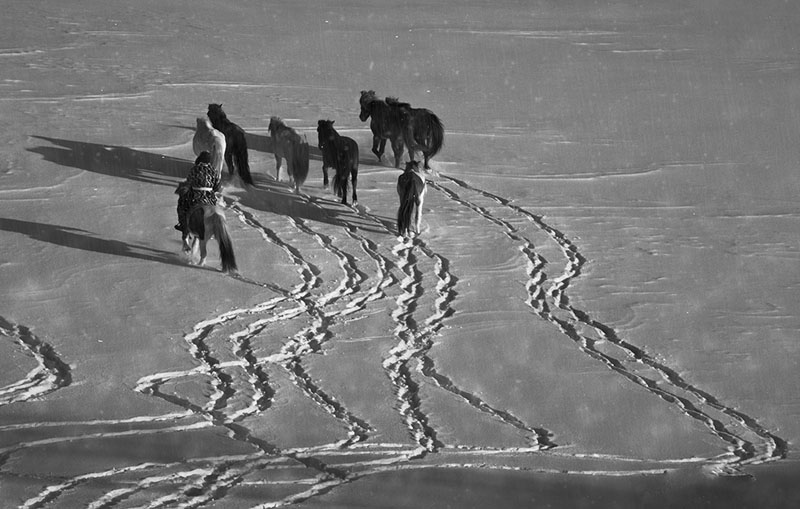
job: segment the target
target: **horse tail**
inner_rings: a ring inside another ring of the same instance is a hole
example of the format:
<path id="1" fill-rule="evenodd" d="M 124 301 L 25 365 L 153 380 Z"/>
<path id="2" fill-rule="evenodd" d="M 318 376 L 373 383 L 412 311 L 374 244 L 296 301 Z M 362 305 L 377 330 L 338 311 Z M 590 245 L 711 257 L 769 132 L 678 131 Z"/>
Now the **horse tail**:
<path id="1" fill-rule="evenodd" d="M 413 175 L 407 174 L 403 174 L 398 178 L 406 180 L 400 184 L 402 188 L 402 194 L 400 198 L 400 204 L 397 215 L 397 226 L 398 232 L 401 236 L 409 229 L 412 222 L 412 217 L 414 209 L 417 204 L 418 197 Z"/>
<path id="2" fill-rule="evenodd" d="M 359 163 L 359 148 L 357 142 L 351 138 L 347 137 L 343 137 L 344 145 L 345 164 L 350 171 L 357 174 Z"/>
<path id="3" fill-rule="evenodd" d="M 235 272 L 238 270 L 232 243 L 227 228 L 225 219 L 222 214 L 215 212 L 210 219 L 214 234 L 218 241 L 222 267 L 223 272 Z"/>
<path id="4" fill-rule="evenodd" d="M 235 163 L 239 175 L 243 181 L 247 184 L 253 185 L 254 183 L 250 171 L 248 159 L 248 151 L 244 131 L 239 131 L 236 135 L 234 142 L 232 143 L 233 147 Z"/>
<path id="5" fill-rule="evenodd" d="M 443 145 L 444 131 L 444 127 L 440 119 L 434 113 L 430 112 L 428 116 L 428 128 L 430 132 L 431 145 L 428 149 L 428 157 L 431 157 L 437 154 L 441 149 Z"/>
<path id="6" fill-rule="evenodd" d="M 308 175 L 309 169 L 309 146 L 306 140 L 300 140 L 299 142 L 295 143 L 293 147 L 294 178 L 296 189 L 303 185 Z"/>

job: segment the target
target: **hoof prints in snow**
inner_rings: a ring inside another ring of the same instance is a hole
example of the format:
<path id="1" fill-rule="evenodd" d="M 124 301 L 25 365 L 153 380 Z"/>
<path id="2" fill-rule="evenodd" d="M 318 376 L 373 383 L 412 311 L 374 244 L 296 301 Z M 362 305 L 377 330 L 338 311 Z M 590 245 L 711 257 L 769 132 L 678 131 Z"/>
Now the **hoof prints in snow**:
<path id="1" fill-rule="evenodd" d="M 481 468 L 612 475 L 663 473 L 675 463 L 692 461 L 720 473 L 735 473 L 740 466 L 785 457 L 787 444 L 747 415 L 683 379 L 676 371 L 657 361 L 655 355 L 622 339 L 616 331 L 572 305 L 567 292 L 587 260 L 567 235 L 545 222 L 543 218 L 501 197 L 444 174 L 430 186 L 444 199 L 485 220 L 511 241 L 525 258 L 524 298 L 533 319 L 548 323 L 581 352 L 705 426 L 731 453 L 722 457 L 672 461 L 612 458 L 630 468 L 612 471 L 592 468 L 599 456 L 571 454 L 558 446 L 558 432 L 525 420 L 458 385 L 450 375 L 440 372 L 429 353 L 448 318 L 458 312 L 458 282 L 451 261 L 419 237 L 381 246 L 351 226 L 338 226 L 341 237 L 319 231 L 313 221 L 283 217 L 296 238 L 318 246 L 337 263 L 339 275 L 331 290 L 323 292 L 323 271 L 305 256 L 302 242 L 286 240 L 253 211 L 233 202 L 228 208 L 243 224 L 281 252 L 295 268 L 298 280 L 292 288 L 241 278 L 276 294 L 262 303 L 210 317 L 192 326 L 184 338 L 196 365 L 193 369 L 153 374 L 140 379 L 134 389 L 178 407 L 176 414 L 141 419 L 161 426 L 147 431 L 134 428 L 126 433 L 178 433 L 201 428 L 222 429 L 230 439 L 249 446 L 251 454 L 198 458 L 177 463 L 146 463 L 88 473 L 47 485 L 22 507 L 57 506 L 62 498 L 99 483 L 113 487 L 91 501 L 88 507 L 105 508 L 145 500 L 152 506 L 197 507 L 235 495 L 238 489 L 262 489 L 261 507 L 287 506 L 318 496 L 356 479 L 384 471 L 417 468 Z M 323 355 L 337 347 L 335 324 L 370 316 L 374 303 L 391 310 L 393 344 L 380 363 L 395 401 L 393 410 L 407 433 L 406 443 L 381 443 L 375 426 L 337 397 L 336 390 L 314 376 L 307 363 L 310 355 Z M 288 448 L 269 441 L 248 426 L 256 416 L 268 420 L 278 395 L 280 377 L 291 382 L 309 402 L 340 425 L 326 444 Z M 442 441 L 421 391 L 421 386 L 450 393 L 464 407 L 518 433 L 524 446 L 495 449 Z M 25 329 L 0 320 L 0 331 L 32 354 L 38 365 L 26 378 L 1 390 L 4 404 L 45 395 L 71 382 L 70 368 L 50 348 Z M 542 256 L 531 238 L 517 225 L 521 221 L 530 224 L 560 252 L 560 274 L 554 277 L 547 273 L 554 266 Z M 263 355 L 258 342 L 275 323 L 294 331 L 273 354 Z M 543 456 L 569 459 L 574 470 L 541 468 L 526 460 Z M 389 239 L 395 236 L 384 221 L 361 207 L 357 213 Z M 208 390 L 193 396 L 167 389 L 177 383 L 203 385 Z M 4 463 L 16 451 L 37 443 L 22 444 L 3 453 Z M 319 199 L 309 203 L 322 209 Z"/>

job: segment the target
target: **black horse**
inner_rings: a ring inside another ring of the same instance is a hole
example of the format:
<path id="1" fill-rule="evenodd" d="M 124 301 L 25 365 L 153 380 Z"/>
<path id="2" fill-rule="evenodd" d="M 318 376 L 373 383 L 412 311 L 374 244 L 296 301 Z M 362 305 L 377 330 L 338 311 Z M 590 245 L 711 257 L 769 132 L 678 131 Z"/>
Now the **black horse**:
<path id="1" fill-rule="evenodd" d="M 233 175 L 235 167 L 243 182 L 252 185 L 253 181 L 250 173 L 245 132 L 242 128 L 228 119 L 226 114 L 222 109 L 222 104 L 208 104 L 208 110 L 207 115 L 214 128 L 224 134 L 226 139 L 225 161 L 228 167 L 230 174 Z"/>
<path id="2" fill-rule="evenodd" d="M 352 179 L 352 198 L 353 204 L 357 204 L 357 181 L 359 158 L 359 149 L 357 143 L 351 138 L 339 135 L 333 126 L 334 120 L 319 120 L 317 129 L 318 135 L 318 145 L 322 153 L 324 185 L 328 186 L 328 167 L 333 167 L 335 171 L 333 178 L 333 190 L 337 196 L 341 196 L 343 204 L 347 205 L 347 192 L 348 178 Z"/>
<path id="3" fill-rule="evenodd" d="M 440 151 L 443 145 L 444 129 L 442 122 L 433 112 L 424 108 L 412 108 L 409 103 L 400 102 L 394 98 L 387 97 L 386 102 L 390 110 L 396 112 L 388 118 L 399 118 L 402 138 L 408 150 L 410 161 L 414 161 L 414 151 L 420 151 L 424 159 L 424 166 L 426 170 L 430 169 L 429 160 Z"/>
<path id="4" fill-rule="evenodd" d="M 399 168 L 404 148 L 403 131 L 399 109 L 390 107 L 386 100 L 378 99 L 374 91 L 361 91 L 360 103 L 361 109 L 359 117 L 361 121 L 366 121 L 371 118 L 370 127 L 373 134 L 373 142 L 372 151 L 381 162 L 385 148 L 386 140 L 390 140 L 395 158 L 395 167 Z"/>

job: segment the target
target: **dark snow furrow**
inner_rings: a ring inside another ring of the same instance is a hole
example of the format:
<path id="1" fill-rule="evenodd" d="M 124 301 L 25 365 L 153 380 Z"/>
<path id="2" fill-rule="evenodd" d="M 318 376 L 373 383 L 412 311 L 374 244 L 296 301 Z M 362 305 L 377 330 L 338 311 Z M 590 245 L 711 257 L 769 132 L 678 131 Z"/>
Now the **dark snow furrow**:
<path id="1" fill-rule="evenodd" d="M 29 401 L 46 395 L 71 384 L 72 380 L 71 369 L 59 356 L 51 345 L 41 340 L 26 327 L 14 324 L 0 316 L 0 334 L 14 339 L 36 362 L 37 366 L 22 379 L 0 389 L 0 406 L 18 402 Z"/>
<path id="2" fill-rule="evenodd" d="M 464 189 L 477 193 L 510 209 L 526 218 L 547 234 L 559 246 L 567 261 L 562 275 L 552 281 L 546 293 L 554 303 L 555 307 L 568 313 L 569 319 L 558 318 L 554 313 L 540 305 L 532 306 L 533 299 L 528 301 L 538 315 L 558 326 L 564 334 L 580 345 L 581 350 L 604 363 L 611 369 L 662 399 L 679 407 L 684 414 L 701 422 L 716 436 L 730 445 L 736 459 L 716 463 L 716 468 L 721 473 L 736 473 L 737 465 L 763 462 L 785 457 L 788 451 L 787 442 L 762 426 L 755 419 L 720 402 L 716 398 L 686 381 L 675 371 L 658 361 L 643 349 L 621 339 L 613 328 L 591 318 L 587 313 L 572 306 L 566 293 L 571 281 L 580 276 L 582 268 L 587 261 L 572 242 L 560 231 L 544 222 L 542 218 L 502 197 L 475 187 L 461 180 L 443 175 L 444 178 Z M 621 349 L 625 354 L 624 360 L 600 351 L 593 345 L 598 342 L 577 330 L 585 325 L 598 332 L 602 339 Z M 623 364 L 626 358 L 657 371 L 673 390 L 662 389 L 656 381 L 636 373 Z M 712 417 L 712 411 L 717 411 L 733 419 L 734 423 L 723 423 L 721 419 Z M 741 433 L 757 435 L 763 443 L 757 445 L 742 437 Z M 679 396 L 676 392 L 685 392 L 698 401 L 694 403 L 686 397 Z M 735 425 L 741 426 L 742 432 L 736 433 L 729 429 Z M 531 259 L 531 265 L 538 268 L 540 260 Z M 539 277 L 540 269 L 532 271 Z"/>
<path id="3" fill-rule="evenodd" d="M 393 263 L 380 253 L 376 244 L 367 238 L 357 234 L 356 229 L 351 227 L 346 230 L 349 236 L 355 240 L 359 241 L 363 252 L 373 260 L 377 269 L 377 275 L 375 279 L 375 283 L 362 295 L 351 300 L 345 309 L 340 312 L 340 315 L 348 315 L 364 309 L 367 303 L 379 300 L 386 297 L 385 289 L 398 282 L 391 272 L 389 268 Z"/>
<path id="4" fill-rule="evenodd" d="M 274 390 L 270 387 L 269 378 L 262 365 L 265 360 L 256 357 L 250 342 L 270 323 L 295 317 L 305 312 L 316 318 L 316 336 L 314 340 L 284 347 L 283 358 L 294 364 L 295 377 L 316 402 L 325 401 L 335 408 L 338 416 L 346 417 L 352 435 L 360 437 L 363 433 L 360 420 L 352 416 L 340 406 L 332 405 L 333 399 L 325 395 L 319 387 L 307 382 L 311 378 L 296 375 L 305 372 L 299 367 L 300 357 L 308 352 L 308 346 L 317 351 L 321 342 L 330 334 L 326 330 L 330 321 L 311 297 L 311 291 L 321 285 L 320 270 L 305 259 L 297 248 L 281 239 L 270 229 L 261 224 L 254 216 L 234 203 L 231 208 L 242 222 L 258 231 L 265 240 L 274 244 L 284 251 L 298 268 L 302 282 L 293 291 L 279 291 L 283 296 L 251 309 L 231 314 L 199 324 L 185 337 L 193 356 L 202 364 L 196 372 L 211 376 L 214 390 L 203 409 L 179 397 L 162 394 L 158 387 L 171 378 L 169 374 L 163 377 L 151 376 L 146 384 L 140 383 L 140 390 L 160 397 L 206 418 L 230 431 L 232 438 L 258 447 L 265 454 L 292 458 L 309 468 L 317 469 L 323 477 L 321 483 L 327 484 L 330 477 L 342 479 L 346 476 L 316 459 L 295 454 L 284 454 L 275 446 L 252 436 L 250 430 L 236 423 L 247 417 L 268 409 L 274 396 Z M 224 367 L 213 355 L 205 340 L 216 326 L 245 314 L 253 314 L 273 310 L 277 304 L 288 299 L 297 302 L 299 306 L 274 315 L 269 319 L 261 320 L 230 336 L 234 354 L 240 359 L 254 393 L 250 406 L 232 414 L 226 413 L 227 403 L 235 393 L 232 377 L 224 371 Z M 168 496 L 161 501 L 169 505 L 181 500 L 180 507 L 194 507 L 216 499 L 246 474 L 258 469 L 258 463 L 236 469 L 243 473 L 232 470 L 236 463 L 221 462 L 200 486 L 187 487 L 179 497 Z M 300 230 L 315 237 L 324 248 L 337 256 L 346 275 L 344 283 L 328 297 L 327 302 L 333 301 L 348 293 L 357 291 L 362 275 L 355 267 L 355 259 L 346 255 L 335 247 L 329 237 L 317 233 L 298 221 L 291 221 Z M 185 376 L 184 372 L 173 376 Z"/>
<path id="5" fill-rule="evenodd" d="M 334 417 L 346 424 L 348 431 L 348 438 L 337 443 L 337 447 L 346 448 L 357 442 L 365 441 L 372 429 L 367 422 L 354 415 L 335 399 L 327 394 L 311 377 L 305 370 L 299 359 L 293 358 L 284 365 L 294 382 L 316 403 Z"/>
<path id="6" fill-rule="evenodd" d="M 358 267 L 354 256 L 336 247 L 332 239 L 327 235 L 318 232 L 309 227 L 304 219 L 292 218 L 288 218 L 299 230 L 316 239 L 320 246 L 337 258 L 340 266 L 345 276 L 341 281 L 339 286 L 333 291 L 326 295 L 319 298 L 317 303 L 321 306 L 325 306 L 331 304 L 345 296 L 360 291 L 360 285 L 367 277 Z"/>
<path id="7" fill-rule="evenodd" d="M 275 232 L 261 224 L 252 213 L 246 211 L 240 207 L 238 203 L 234 203 L 229 206 L 230 210 L 234 211 L 243 223 L 257 230 L 265 240 L 275 245 L 284 251 L 298 268 L 302 281 L 290 294 L 295 298 L 301 298 L 306 296 L 314 289 L 318 287 L 321 283 L 319 276 L 320 272 L 318 268 L 304 259 L 301 253 L 295 247 L 281 239 Z"/>

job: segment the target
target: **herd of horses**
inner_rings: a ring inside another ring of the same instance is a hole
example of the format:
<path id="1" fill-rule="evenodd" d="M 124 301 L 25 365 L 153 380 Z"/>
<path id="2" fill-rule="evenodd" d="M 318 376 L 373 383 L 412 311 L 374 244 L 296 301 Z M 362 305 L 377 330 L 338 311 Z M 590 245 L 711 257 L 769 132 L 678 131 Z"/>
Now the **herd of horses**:
<path id="1" fill-rule="evenodd" d="M 409 160 L 397 182 L 397 192 L 400 202 L 397 214 L 397 234 L 403 236 L 420 233 L 421 212 L 426 189 L 426 181 L 419 162 L 414 159 L 416 151 L 422 153 L 424 170 L 430 170 L 429 161 L 442 149 L 444 133 L 442 121 L 432 112 L 424 108 L 416 108 L 393 97 L 378 98 L 373 90 L 361 91 L 359 119 L 363 122 L 369 121 L 373 138 L 372 151 L 381 163 L 387 139 L 392 146 L 395 167 L 399 169 L 404 149 L 408 150 Z M 254 185 L 249 165 L 245 130 L 229 120 L 221 104 L 208 104 L 207 118 L 198 118 L 192 143 L 195 156 L 207 151 L 211 156 L 211 163 L 219 178 L 222 174 L 223 162 L 231 175 L 237 174 L 246 185 Z M 359 158 L 359 147 L 354 139 L 339 134 L 333 126 L 335 121 L 320 119 L 317 126 L 318 146 L 322 156 L 323 186 L 329 187 L 328 169 L 333 169 L 332 183 L 333 192 L 347 205 L 348 184 L 352 183 L 352 202 L 356 205 Z M 211 238 L 217 238 L 223 272 L 236 272 L 237 268 L 232 244 L 221 208 L 214 205 L 197 205 L 188 211 L 182 236 L 183 250 L 193 261 L 197 259 L 199 249 L 199 265 L 204 264 L 207 252 L 206 245 Z M 295 192 L 299 193 L 308 176 L 310 154 L 306 137 L 284 123 L 282 119 L 272 116 L 268 128 L 276 163 L 276 180 L 279 180 L 282 163 L 286 159 L 285 171 Z"/>

